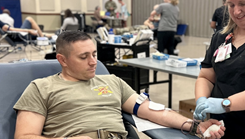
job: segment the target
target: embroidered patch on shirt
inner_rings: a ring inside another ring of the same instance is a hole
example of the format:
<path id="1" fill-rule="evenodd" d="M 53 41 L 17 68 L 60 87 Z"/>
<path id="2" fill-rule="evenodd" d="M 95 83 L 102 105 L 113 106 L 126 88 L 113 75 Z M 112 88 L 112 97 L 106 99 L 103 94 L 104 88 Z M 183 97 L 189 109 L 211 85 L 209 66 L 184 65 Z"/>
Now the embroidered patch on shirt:
<path id="1" fill-rule="evenodd" d="M 98 95 L 105 95 L 113 93 L 112 91 L 108 90 L 108 86 L 104 86 L 106 87 L 99 87 L 96 89 L 93 90 L 95 91 L 99 91 Z"/>

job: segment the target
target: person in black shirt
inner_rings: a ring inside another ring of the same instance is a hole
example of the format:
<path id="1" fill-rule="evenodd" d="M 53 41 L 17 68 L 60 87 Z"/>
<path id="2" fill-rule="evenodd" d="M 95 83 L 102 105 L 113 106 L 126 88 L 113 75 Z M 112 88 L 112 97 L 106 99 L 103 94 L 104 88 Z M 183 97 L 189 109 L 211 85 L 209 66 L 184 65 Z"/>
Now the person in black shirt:
<path id="1" fill-rule="evenodd" d="M 228 9 L 226 6 L 226 0 L 223 0 L 223 6 L 220 7 L 216 9 L 213 15 L 211 25 L 210 23 L 211 28 L 212 28 L 216 31 L 217 31 L 221 29 L 225 26 L 226 26 L 229 18 Z"/>
<path id="2" fill-rule="evenodd" d="M 228 10 L 230 16 L 228 24 L 224 28 L 224 29 L 216 32 L 213 37 L 209 48 L 206 53 L 205 59 L 201 64 L 202 67 L 198 78 L 196 82 L 195 90 L 196 108 L 193 116 L 197 119 L 205 119 L 207 113 L 210 113 L 210 117 L 219 120 L 223 120 L 226 128 L 225 136 L 221 139 L 231 139 L 240 138 L 244 136 L 245 126 L 245 122 L 244 118 L 245 114 L 245 104 L 244 106 L 245 98 L 245 38 L 245 0 L 227 0 Z"/>

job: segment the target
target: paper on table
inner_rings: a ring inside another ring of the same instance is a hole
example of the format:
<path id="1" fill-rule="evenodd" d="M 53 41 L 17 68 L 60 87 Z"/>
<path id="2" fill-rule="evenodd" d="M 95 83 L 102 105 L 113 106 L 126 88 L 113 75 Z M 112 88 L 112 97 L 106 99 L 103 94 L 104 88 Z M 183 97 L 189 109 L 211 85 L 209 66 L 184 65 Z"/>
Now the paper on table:
<path id="1" fill-rule="evenodd" d="M 142 119 L 134 115 L 132 115 L 133 118 L 136 125 L 138 131 L 140 132 L 153 129 L 164 128 L 169 128 L 164 126 L 159 125 L 147 120 Z"/>

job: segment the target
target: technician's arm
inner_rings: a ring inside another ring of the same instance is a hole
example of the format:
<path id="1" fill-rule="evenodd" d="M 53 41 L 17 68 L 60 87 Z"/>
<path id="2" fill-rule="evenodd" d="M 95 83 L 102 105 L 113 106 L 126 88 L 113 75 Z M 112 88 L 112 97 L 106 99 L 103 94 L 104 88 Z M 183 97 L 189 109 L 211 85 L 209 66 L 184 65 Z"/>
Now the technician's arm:
<path id="1" fill-rule="evenodd" d="M 201 97 L 205 97 L 208 98 L 211 94 L 212 88 L 213 90 L 213 83 L 215 83 L 215 73 L 213 69 L 214 68 L 202 68 L 200 72 L 197 81 L 196 79 L 195 90 L 195 99 L 197 102 L 197 99 Z"/>
<path id="2" fill-rule="evenodd" d="M 34 112 L 24 111 L 18 111 L 16 123 L 15 139 L 62 139 L 65 137 L 55 138 L 48 138 L 41 136 L 41 135 L 43 128 L 45 120 L 45 118 L 44 116 Z M 79 136 L 81 137 L 73 137 L 68 139 L 91 139 L 91 138 L 83 136 Z"/>
<path id="3" fill-rule="evenodd" d="M 245 106 L 243 105 L 245 101 L 245 91 L 242 91 L 242 92 L 235 94 L 229 97 L 227 98 L 229 98 L 231 102 L 230 111 L 240 111 L 245 110 Z"/>
<path id="4" fill-rule="evenodd" d="M 211 28 L 216 29 L 216 22 L 215 21 L 211 21 L 210 26 Z"/>
<path id="5" fill-rule="evenodd" d="M 149 109 L 149 102 L 150 101 L 146 100 L 140 106 L 137 113 L 138 117 L 145 119 L 146 119 L 155 123 L 157 123 L 161 125 L 174 128 L 181 129 L 181 126 L 188 118 L 181 115 L 171 110 L 165 110 L 157 111 Z M 139 95 L 138 94 L 134 94 L 124 103 L 122 107 L 124 111 L 128 112 L 129 113 L 133 113 L 133 108 L 137 99 Z M 207 127 L 211 126 L 213 124 L 221 124 L 216 120 L 209 120 L 209 121 L 205 123 L 201 123 L 201 124 L 202 131 L 205 131 Z M 219 138 L 224 135 L 224 132 L 223 132 L 225 129 L 223 126 L 221 131 L 221 129 L 217 132 L 214 133 L 212 132 L 209 133 L 212 135 L 212 138 Z M 185 124 L 183 128 L 183 130 L 189 131 L 191 127 L 191 124 Z"/>

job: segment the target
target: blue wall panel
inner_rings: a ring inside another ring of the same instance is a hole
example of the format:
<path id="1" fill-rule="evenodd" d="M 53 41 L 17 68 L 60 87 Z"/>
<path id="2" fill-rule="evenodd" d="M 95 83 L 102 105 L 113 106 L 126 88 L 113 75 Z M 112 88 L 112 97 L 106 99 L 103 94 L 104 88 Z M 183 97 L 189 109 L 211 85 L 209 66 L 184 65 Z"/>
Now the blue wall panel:
<path id="1" fill-rule="evenodd" d="M 20 0 L 0 0 L 0 12 L 1 14 L 3 9 L 8 9 L 10 11 L 11 15 L 11 16 L 14 20 L 14 27 L 18 27 L 19 28 L 22 24 L 21 9 L 20 4 Z"/>

